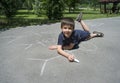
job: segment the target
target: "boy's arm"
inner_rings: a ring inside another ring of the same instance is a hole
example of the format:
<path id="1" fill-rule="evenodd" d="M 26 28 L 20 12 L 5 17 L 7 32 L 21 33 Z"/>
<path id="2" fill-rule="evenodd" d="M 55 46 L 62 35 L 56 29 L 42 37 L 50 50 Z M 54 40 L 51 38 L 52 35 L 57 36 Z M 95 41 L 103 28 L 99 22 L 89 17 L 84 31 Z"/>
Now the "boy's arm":
<path id="1" fill-rule="evenodd" d="M 57 50 L 57 52 L 61 55 L 65 57 L 70 61 L 74 61 L 74 56 L 68 53 L 63 50 L 61 45 L 58 45 Z"/>

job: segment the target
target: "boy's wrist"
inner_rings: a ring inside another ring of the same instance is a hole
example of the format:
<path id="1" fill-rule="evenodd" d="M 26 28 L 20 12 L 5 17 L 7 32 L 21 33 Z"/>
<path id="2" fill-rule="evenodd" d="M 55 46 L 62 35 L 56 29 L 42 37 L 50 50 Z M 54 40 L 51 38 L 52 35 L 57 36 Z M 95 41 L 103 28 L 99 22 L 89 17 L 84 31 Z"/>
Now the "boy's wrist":
<path id="1" fill-rule="evenodd" d="M 71 56 L 69 55 L 65 56 L 68 58 Z"/>

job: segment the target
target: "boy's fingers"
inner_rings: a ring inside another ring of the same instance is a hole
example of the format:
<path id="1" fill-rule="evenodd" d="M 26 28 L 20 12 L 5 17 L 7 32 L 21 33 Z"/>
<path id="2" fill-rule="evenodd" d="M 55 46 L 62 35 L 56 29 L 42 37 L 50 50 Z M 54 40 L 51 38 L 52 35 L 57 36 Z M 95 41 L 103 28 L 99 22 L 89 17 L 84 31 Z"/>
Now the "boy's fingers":
<path id="1" fill-rule="evenodd" d="M 73 56 L 70 60 L 72 63 L 74 60 Z"/>
<path id="2" fill-rule="evenodd" d="M 68 58 L 69 61 L 72 62 L 74 61 L 74 56 L 72 55 L 71 54 Z"/>

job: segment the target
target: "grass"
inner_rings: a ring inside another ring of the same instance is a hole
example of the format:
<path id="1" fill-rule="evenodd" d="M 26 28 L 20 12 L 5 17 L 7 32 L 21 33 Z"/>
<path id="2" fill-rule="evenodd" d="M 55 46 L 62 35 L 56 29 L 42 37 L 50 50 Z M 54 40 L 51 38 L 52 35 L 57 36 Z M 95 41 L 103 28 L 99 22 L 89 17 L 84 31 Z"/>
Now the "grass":
<path id="1" fill-rule="evenodd" d="M 52 23 L 54 23 L 60 21 L 58 20 L 48 20 L 44 13 L 42 13 L 39 17 L 32 12 L 34 11 L 23 10 L 19 10 L 14 18 L 13 18 L 9 20 L 6 19 L 4 15 L 3 17 L 1 14 L 0 19 L 0 24 L 1 22 L 0 30 L 2 30 L 12 28 L 23 26 L 39 25 L 43 24 Z M 120 14 L 101 14 L 99 10 L 93 11 L 95 10 L 88 9 L 90 10 L 86 9 L 88 10 L 83 9 L 85 10 L 76 10 L 73 12 L 69 13 L 68 10 L 65 11 L 63 15 L 65 16 L 63 17 L 70 17 L 74 19 L 76 18 L 76 16 L 80 13 L 78 12 L 83 12 L 84 16 L 83 14 L 83 20 L 90 19 L 105 18 L 111 17 L 120 16 Z"/>
<path id="2" fill-rule="evenodd" d="M 101 14 L 99 10 L 79 10 L 81 11 L 76 11 L 73 13 L 65 13 L 64 16 L 67 17 L 72 17 L 74 20 L 79 13 L 80 12 L 84 13 L 83 14 L 83 20 L 92 19 L 102 18 L 106 18 L 113 17 L 120 16 L 120 13 L 116 14 Z M 67 10 L 66 12 L 68 12 Z"/>

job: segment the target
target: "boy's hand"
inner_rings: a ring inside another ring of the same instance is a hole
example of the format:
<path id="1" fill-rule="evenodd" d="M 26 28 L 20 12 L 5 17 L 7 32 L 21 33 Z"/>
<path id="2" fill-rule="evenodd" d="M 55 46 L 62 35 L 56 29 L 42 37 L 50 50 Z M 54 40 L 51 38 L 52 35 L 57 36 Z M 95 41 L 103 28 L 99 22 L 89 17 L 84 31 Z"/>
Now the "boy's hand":
<path id="1" fill-rule="evenodd" d="M 74 56 L 73 55 L 69 55 L 68 58 L 69 61 L 72 62 L 74 61 Z"/>

